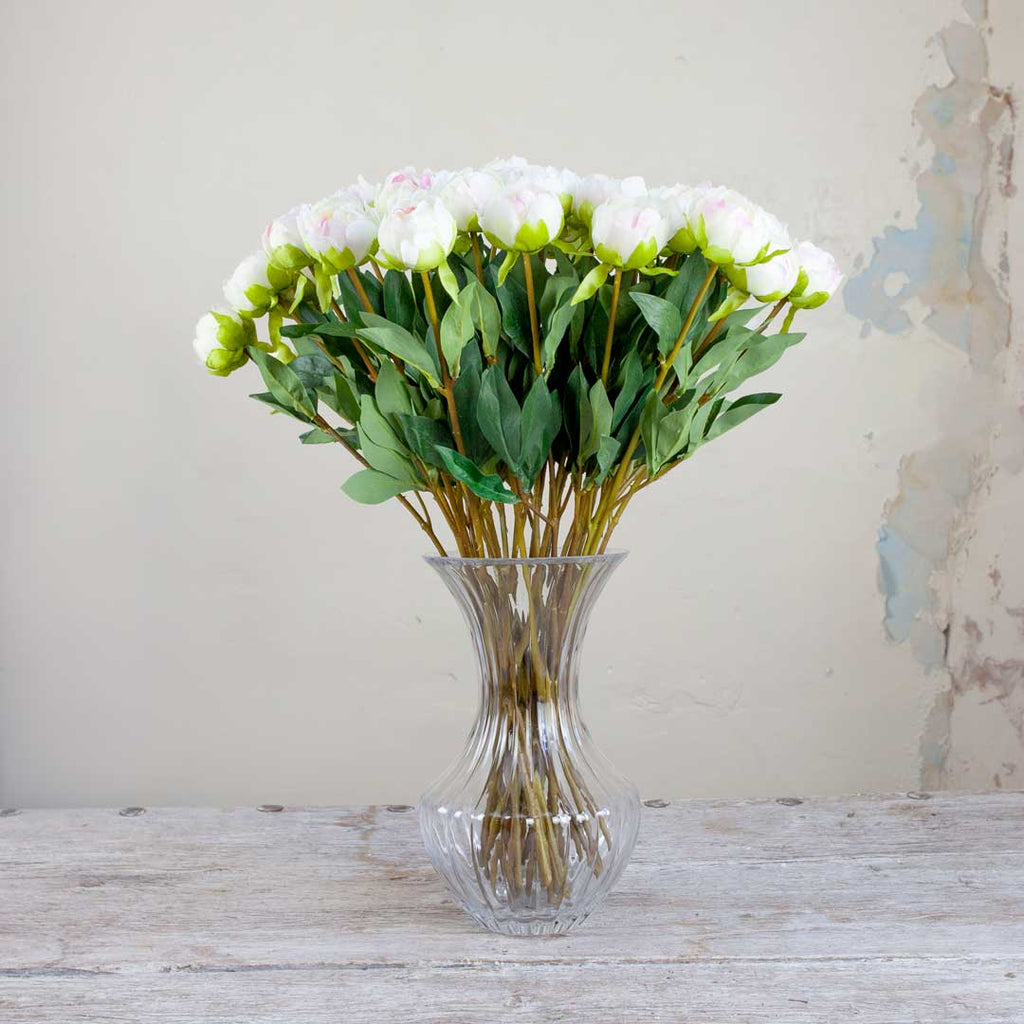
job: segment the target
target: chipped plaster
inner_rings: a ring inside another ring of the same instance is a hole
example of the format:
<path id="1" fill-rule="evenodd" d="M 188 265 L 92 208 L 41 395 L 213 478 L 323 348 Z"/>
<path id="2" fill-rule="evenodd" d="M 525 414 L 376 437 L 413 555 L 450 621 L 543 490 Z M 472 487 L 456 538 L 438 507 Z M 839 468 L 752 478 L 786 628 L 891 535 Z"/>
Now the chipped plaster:
<path id="1" fill-rule="evenodd" d="M 1016 193 L 1012 178 L 1016 119 L 1011 91 L 991 83 L 989 45 L 992 29 L 985 0 L 971 0 L 963 5 L 970 21 L 954 20 L 933 39 L 948 68 L 947 81 L 927 87 L 914 106 L 913 118 L 931 155 L 915 180 L 919 209 L 912 227 L 887 226 L 875 241 L 872 259 L 844 290 L 847 309 L 863 321 L 862 336 L 876 329 L 894 335 L 910 333 L 921 310 L 924 324 L 940 341 L 963 352 L 962 374 L 944 401 L 940 437 L 927 448 L 907 454 L 900 462 L 896 495 L 886 504 L 877 544 L 886 633 L 894 641 L 907 642 L 924 670 L 946 675 L 925 724 L 920 747 L 923 785 L 997 787 L 1024 782 L 1024 598 L 1007 593 L 1009 561 L 1017 587 L 1024 586 L 1015 526 L 1024 505 L 1021 466 L 1024 455 L 1024 401 L 1020 392 L 1021 347 L 1011 328 L 1008 203 Z"/>

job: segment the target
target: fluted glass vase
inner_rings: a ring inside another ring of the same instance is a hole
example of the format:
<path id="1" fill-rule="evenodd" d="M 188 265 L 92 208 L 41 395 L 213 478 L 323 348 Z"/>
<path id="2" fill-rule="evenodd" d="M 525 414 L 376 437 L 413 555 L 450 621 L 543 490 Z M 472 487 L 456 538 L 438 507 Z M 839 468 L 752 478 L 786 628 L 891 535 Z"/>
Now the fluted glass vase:
<path id="1" fill-rule="evenodd" d="M 594 556 L 526 559 L 428 558 L 456 599 L 469 626 L 479 664 L 482 700 L 463 755 L 422 797 L 418 816 L 428 855 L 462 907 L 486 928 L 507 934 L 530 935 L 562 933 L 586 918 L 614 886 L 630 856 L 639 827 L 640 803 L 636 789 L 597 751 L 577 706 L 579 653 L 593 605 L 624 552 Z"/>

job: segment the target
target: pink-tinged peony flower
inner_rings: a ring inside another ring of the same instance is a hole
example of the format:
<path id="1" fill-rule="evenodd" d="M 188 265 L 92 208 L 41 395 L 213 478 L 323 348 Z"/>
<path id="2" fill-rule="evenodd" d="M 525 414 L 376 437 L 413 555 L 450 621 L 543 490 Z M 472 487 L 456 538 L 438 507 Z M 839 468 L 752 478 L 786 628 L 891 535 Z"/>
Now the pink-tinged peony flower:
<path id="1" fill-rule="evenodd" d="M 791 297 L 793 307 L 811 309 L 824 304 L 838 289 L 843 280 L 843 276 L 833 256 L 829 253 L 810 242 L 806 241 L 798 244 L 793 251 L 800 267 L 799 279 Z"/>
<path id="2" fill-rule="evenodd" d="M 564 222 L 563 206 L 558 195 L 548 191 L 537 191 L 528 186 L 508 186 L 498 192 L 487 202 L 480 216 L 480 226 L 492 245 L 510 251 L 536 252 L 558 237 Z"/>
<path id="3" fill-rule="evenodd" d="M 638 199 L 647 195 L 647 188 L 643 178 L 636 176 L 619 179 L 601 174 L 594 174 L 584 177 L 577 177 L 573 184 L 571 207 L 572 215 L 579 222 L 589 227 L 594 209 L 602 203 L 614 199 Z"/>
<path id="4" fill-rule="evenodd" d="M 437 196 L 454 216 L 458 230 L 463 232 L 479 230 L 479 216 L 484 206 L 501 187 L 499 179 L 491 173 L 468 168 L 451 175 L 437 190 Z"/>
<path id="5" fill-rule="evenodd" d="M 298 227 L 305 250 L 334 273 L 339 273 L 361 264 L 372 253 L 377 233 L 377 215 L 353 191 L 343 190 L 312 205 L 303 206 L 298 213 Z"/>
<path id="6" fill-rule="evenodd" d="M 411 204 L 392 209 L 381 222 L 378 234 L 380 259 L 383 264 L 394 269 L 422 272 L 438 268 L 452 250 L 457 236 L 456 222 L 450 211 L 436 197 L 428 195 Z"/>
<path id="7" fill-rule="evenodd" d="M 264 252 L 272 264 L 286 270 L 295 270 L 308 266 L 312 263 L 312 259 L 305 249 L 298 226 L 298 217 L 301 207 L 297 206 L 269 223 L 264 230 L 262 241 Z"/>
<path id="8" fill-rule="evenodd" d="M 294 274 L 269 263 L 267 255 L 261 250 L 251 254 L 240 263 L 224 286 L 224 295 L 232 309 L 244 317 L 260 317 L 276 304 L 277 293 L 293 281 Z"/>
<path id="9" fill-rule="evenodd" d="M 695 241 L 707 259 L 719 265 L 750 264 L 769 255 L 773 241 L 781 241 L 780 230 L 784 230 L 778 221 L 740 193 L 723 187 L 715 187 L 704 192 L 693 204 L 690 215 L 690 228 Z"/>
<path id="10" fill-rule="evenodd" d="M 652 202 L 643 200 L 611 199 L 600 204 L 592 211 L 591 236 L 597 258 L 603 263 L 629 269 L 645 267 L 652 263 L 665 246 L 670 234 L 669 225 L 660 208 Z"/>

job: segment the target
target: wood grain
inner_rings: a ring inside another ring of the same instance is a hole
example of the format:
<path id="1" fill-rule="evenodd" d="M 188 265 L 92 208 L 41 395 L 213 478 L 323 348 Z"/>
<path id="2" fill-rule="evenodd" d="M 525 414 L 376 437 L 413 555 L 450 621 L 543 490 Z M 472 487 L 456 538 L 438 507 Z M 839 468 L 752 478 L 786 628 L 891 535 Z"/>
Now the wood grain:
<path id="1" fill-rule="evenodd" d="M 858 1022 L 1024 1023 L 1024 794 L 999 794 L 805 800 L 801 803 L 690 801 L 647 809 L 635 856 L 615 893 L 582 929 L 563 938 L 515 939 L 482 933 L 452 902 L 425 859 L 413 814 L 405 808 L 230 810 L 156 808 L 126 815 L 116 810 L 28 811 L 0 816 L 0 1022 L 102 1021 L 409 1022 L 541 1021 Z"/>

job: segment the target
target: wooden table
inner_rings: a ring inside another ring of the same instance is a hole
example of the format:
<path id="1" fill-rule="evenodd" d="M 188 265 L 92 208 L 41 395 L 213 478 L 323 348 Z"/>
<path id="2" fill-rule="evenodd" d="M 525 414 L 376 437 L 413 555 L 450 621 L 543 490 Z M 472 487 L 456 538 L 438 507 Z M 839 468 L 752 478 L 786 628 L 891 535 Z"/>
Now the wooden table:
<path id="1" fill-rule="evenodd" d="M 649 800 L 636 853 L 616 892 L 582 928 L 565 938 L 513 939 L 484 933 L 453 904 L 424 856 L 411 807 L 338 808 L 144 809 L 0 812 L 0 1022 L 352 1022 L 649 1022 L 839 1022 L 843 1024 L 1024 1022 L 1024 794 L 997 793 L 749 802 Z"/>

